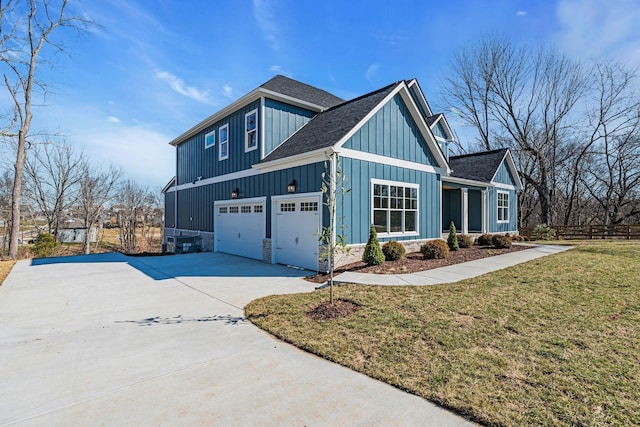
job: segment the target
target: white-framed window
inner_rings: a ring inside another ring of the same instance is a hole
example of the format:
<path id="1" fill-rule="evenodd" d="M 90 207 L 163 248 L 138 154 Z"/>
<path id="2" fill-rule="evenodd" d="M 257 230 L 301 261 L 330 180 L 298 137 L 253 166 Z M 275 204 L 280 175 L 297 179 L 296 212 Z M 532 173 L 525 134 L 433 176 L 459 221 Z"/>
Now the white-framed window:
<path id="1" fill-rule="evenodd" d="M 255 109 L 245 115 L 245 152 L 253 151 L 258 148 L 258 135 L 257 131 L 258 127 L 258 111 L 259 110 Z"/>
<path id="2" fill-rule="evenodd" d="M 241 206 L 241 213 L 251 213 L 251 206 L 249 205 L 244 205 L 246 206 Z"/>
<path id="3" fill-rule="evenodd" d="M 419 185 L 417 184 L 377 180 L 371 180 L 372 214 L 372 223 L 375 227 L 378 234 L 382 237 L 388 236 L 411 235 L 418 235 L 419 203 L 418 195 L 419 193 Z"/>
<path id="4" fill-rule="evenodd" d="M 215 141 L 216 131 L 214 130 L 205 134 L 205 149 L 211 148 L 215 145 Z"/>
<path id="5" fill-rule="evenodd" d="M 509 223 L 509 193 L 504 191 L 497 191 L 497 223 Z"/>
<path id="6" fill-rule="evenodd" d="M 228 159 L 229 155 L 229 126 L 230 125 L 226 124 L 219 128 L 218 134 L 219 146 L 219 160 L 223 160 Z"/>
<path id="7" fill-rule="evenodd" d="M 280 212 L 295 212 L 296 208 L 295 210 L 296 205 L 294 201 L 293 203 L 281 203 L 280 206 Z"/>
<path id="8" fill-rule="evenodd" d="M 238 213 L 238 206 L 232 206 L 230 207 L 229 208 L 229 213 Z"/>
<path id="9" fill-rule="evenodd" d="M 253 207 L 254 213 L 263 213 L 263 206 L 261 205 L 254 205 L 254 209 Z"/>
<path id="10" fill-rule="evenodd" d="M 225 205 L 224 207 L 220 207 L 219 209 L 219 213 L 222 214 L 226 214 L 228 210 L 228 209 Z"/>
<path id="11" fill-rule="evenodd" d="M 303 212 L 317 212 L 318 210 L 318 202 L 301 202 L 300 206 L 300 210 Z"/>

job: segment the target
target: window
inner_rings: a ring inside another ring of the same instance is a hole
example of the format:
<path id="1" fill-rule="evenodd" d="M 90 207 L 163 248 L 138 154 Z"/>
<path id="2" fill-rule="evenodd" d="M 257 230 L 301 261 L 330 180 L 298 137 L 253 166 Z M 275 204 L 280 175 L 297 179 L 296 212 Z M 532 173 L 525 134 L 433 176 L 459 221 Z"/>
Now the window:
<path id="1" fill-rule="evenodd" d="M 255 205 L 253 209 L 254 209 L 254 213 L 262 213 L 263 211 L 263 206 L 261 205 Z"/>
<path id="2" fill-rule="evenodd" d="M 223 125 L 225 126 L 220 127 L 219 132 L 219 160 L 223 160 L 229 158 L 229 128 L 228 124 Z"/>
<path id="3" fill-rule="evenodd" d="M 378 234 L 391 234 L 395 235 L 408 234 L 417 234 L 418 230 L 418 185 L 402 183 L 382 182 L 377 180 L 373 182 L 372 201 L 373 211 L 372 220 Z"/>
<path id="4" fill-rule="evenodd" d="M 232 206 L 230 207 L 229 208 L 229 213 L 238 213 L 238 206 Z"/>
<path id="5" fill-rule="evenodd" d="M 219 209 L 219 213 L 222 214 L 226 214 L 227 212 L 227 207 L 220 207 Z"/>
<path id="6" fill-rule="evenodd" d="M 294 212 L 295 210 L 295 203 L 281 203 L 280 207 L 280 211 L 283 212 Z"/>
<path id="7" fill-rule="evenodd" d="M 241 207 L 241 213 L 251 213 L 251 206 L 246 206 L 246 205 Z"/>
<path id="8" fill-rule="evenodd" d="M 215 130 L 205 134 L 205 149 L 211 148 L 211 147 L 215 145 Z"/>
<path id="9" fill-rule="evenodd" d="M 509 192 L 497 191 L 497 219 L 498 223 L 509 223 Z"/>
<path id="10" fill-rule="evenodd" d="M 245 115 L 245 152 L 248 152 L 257 149 L 258 145 L 257 132 L 257 110 L 253 110 Z"/>
<path id="11" fill-rule="evenodd" d="M 313 212 L 318 211 L 318 202 L 301 202 L 300 210 L 304 212 Z"/>

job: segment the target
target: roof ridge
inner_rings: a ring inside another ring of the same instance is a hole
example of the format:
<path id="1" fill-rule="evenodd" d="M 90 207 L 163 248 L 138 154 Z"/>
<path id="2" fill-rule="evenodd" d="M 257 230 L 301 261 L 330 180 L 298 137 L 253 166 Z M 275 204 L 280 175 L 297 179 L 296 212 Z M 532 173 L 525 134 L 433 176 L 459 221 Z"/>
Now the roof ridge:
<path id="1" fill-rule="evenodd" d="M 364 94 L 352 99 L 336 105 L 318 114 L 323 114 L 338 108 L 352 103 L 365 98 L 372 96 L 388 89 L 393 86 L 396 86 L 403 81 L 397 81 L 381 88 L 368 93 Z"/>
<path id="2" fill-rule="evenodd" d="M 497 153 L 502 151 L 506 151 L 509 149 L 505 147 L 504 148 L 482 151 L 453 156 L 450 156 L 450 158 L 461 158 L 474 156 L 492 154 Z"/>

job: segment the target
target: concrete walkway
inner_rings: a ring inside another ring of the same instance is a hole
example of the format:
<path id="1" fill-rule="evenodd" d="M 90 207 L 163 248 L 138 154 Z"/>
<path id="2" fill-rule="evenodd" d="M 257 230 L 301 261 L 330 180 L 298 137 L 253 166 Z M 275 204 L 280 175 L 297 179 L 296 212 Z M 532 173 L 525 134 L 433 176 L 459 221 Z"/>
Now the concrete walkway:
<path id="1" fill-rule="evenodd" d="M 384 275 L 353 272 L 345 272 L 335 277 L 334 281 L 341 283 L 374 284 L 385 285 L 431 285 L 445 283 L 451 283 L 479 276 L 491 272 L 499 270 L 542 257 L 571 249 L 571 246 L 551 245 L 527 245 L 532 247 L 531 249 L 480 259 L 468 262 L 415 273 L 405 274 Z"/>
<path id="2" fill-rule="evenodd" d="M 276 340 L 246 321 L 242 307 L 255 298 L 270 294 L 313 291 L 314 285 L 300 278 L 308 273 L 218 253 L 204 253 L 175 256 L 136 258 L 107 254 L 18 262 L 0 289 L 0 425 L 52 426 L 85 425 L 142 426 L 153 425 L 235 425 L 328 426 L 335 425 L 452 426 L 469 425 L 467 421 L 427 401 Z"/>

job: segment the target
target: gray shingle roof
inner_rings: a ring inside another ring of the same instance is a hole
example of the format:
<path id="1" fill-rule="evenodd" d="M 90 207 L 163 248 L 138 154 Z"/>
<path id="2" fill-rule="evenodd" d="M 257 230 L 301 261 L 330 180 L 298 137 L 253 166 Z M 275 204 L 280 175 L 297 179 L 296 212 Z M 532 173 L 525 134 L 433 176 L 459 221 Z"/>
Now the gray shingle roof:
<path id="1" fill-rule="evenodd" d="M 396 82 L 381 89 L 343 103 L 318 114 L 260 162 L 266 162 L 280 159 L 333 146 L 355 126 L 400 83 Z"/>
<path id="2" fill-rule="evenodd" d="M 320 106 L 324 108 L 329 108 L 344 102 L 344 100 L 325 91 L 289 78 L 281 75 L 277 75 L 260 86 L 260 87 L 307 102 Z"/>
<path id="3" fill-rule="evenodd" d="M 479 181 L 490 182 L 498 169 L 507 151 L 506 147 L 501 149 L 449 157 L 449 163 L 452 170 L 451 176 L 454 177 Z"/>

